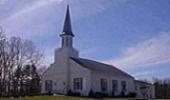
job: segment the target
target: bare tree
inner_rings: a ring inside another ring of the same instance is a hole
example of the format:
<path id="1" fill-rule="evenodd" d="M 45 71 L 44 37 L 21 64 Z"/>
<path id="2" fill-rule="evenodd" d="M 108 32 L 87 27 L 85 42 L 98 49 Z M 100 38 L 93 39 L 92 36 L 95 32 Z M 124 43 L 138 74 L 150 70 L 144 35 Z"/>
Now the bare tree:
<path id="1" fill-rule="evenodd" d="M 23 87 L 22 89 L 23 85 L 23 79 L 22 70 L 24 66 L 29 65 L 35 66 L 38 65 L 41 59 L 42 55 L 35 47 L 32 41 L 25 40 L 21 40 L 23 39 L 16 37 L 12 37 L 14 38 L 11 38 L 12 43 L 14 44 L 15 50 L 16 51 L 14 55 L 15 55 L 16 69 L 14 79 L 15 79 L 14 81 L 17 88 L 15 89 L 15 93 L 20 93 L 18 92 L 22 93 L 23 89 L 22 91 Z"/>
<path id="2" fill-rule="evenodd" d="M 28 40 L 24 40 L 19 37 L 13 37 L 9 39 L 5 37 L 5 36 L 1 30 L 3 29 L 0 26 L 0 96 L 4 96 L 19 95 L 22 93 L 23 89 L 23 85 L 24 79 L 23 75 L 24 71 L 23 70 L 24 66 L 29 65 L 34 67 L 35 70 L 34 73 L 35 73 L 37 68 L 35 68 L 36 67 L 41 65 L 41 61 L 43 56 L 43 54 L 39 52 L 39 51 L 36 47 L 33 42 Z M 39 77 L 38 75 L 37 77 Z"/>
<path id="3" fill-rule="evenodd" d="M 7 72 L 6 74 L 7 70 L 8 72 L 8 65 L 7 67 L 8 61 L 7 63 L 8 56 L 6 52 L 7 42 L 7 40 L 5 36 L 3 34 L 2 29 L 1 27 L 0 36 L 0 88 L 1 92 L 0 90 L 0 95 L 6 94 L 6 89 L 5 91 L 6 85 Z"/>
<path id="4" fill-rule="evenodd" d="M 170 99 L 170 79 L 160 79 L 154 78 L 153 81 L 154 79 L 155 90 L 155 94 L 156 98 L 161 99 Z"/>

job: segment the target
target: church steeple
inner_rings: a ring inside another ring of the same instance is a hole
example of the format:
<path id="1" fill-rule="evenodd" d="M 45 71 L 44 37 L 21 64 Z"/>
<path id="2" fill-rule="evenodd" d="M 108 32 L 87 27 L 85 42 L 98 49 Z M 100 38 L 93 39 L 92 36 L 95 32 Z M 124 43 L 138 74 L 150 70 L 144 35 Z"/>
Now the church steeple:
<path id="1" fill-rule="evenodd" d="M 63 28 L 63 32 L 62 32 L 61 36 L 64 35 L 69 35 L 74 36 L 74 35 L 72 31 L 71 21 L 70 14 L 69 5 L 67 5 L 67 7 L 65 19 Z"/>
<path id="2" fill-rule="evenodd" d="M 61 44 L 63 49 L 63 46 L 65 49 L 65 47 L 69 48 L 67 47 L 71 48 L 70 47 L 72 48 L 72 44 L 74 35 L 72 31 L 71 22 L 70 14 L 69 5 L 67 5 L 67 8 L 65 18 L 63 29 L 62 35 L 61 33 L 60 35 L 62 39 L 62 44 Z"/>

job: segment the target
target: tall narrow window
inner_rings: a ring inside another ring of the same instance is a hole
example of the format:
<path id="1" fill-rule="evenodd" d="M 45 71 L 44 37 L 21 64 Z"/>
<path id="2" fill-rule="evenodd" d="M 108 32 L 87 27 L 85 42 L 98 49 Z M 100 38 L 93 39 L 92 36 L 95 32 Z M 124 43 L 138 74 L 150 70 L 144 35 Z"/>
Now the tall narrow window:
<path id="1" fill-rule="evenodd" d="M 107 80 L 105 79 L 101 79 L 101 91 L 105 92 L 106 90 L 107 92 Z"/>
<path id="2" fill-rule="evenodd" d="M 116 80 L 112 80 L 112 91 L 114 92 L 118 91 L 118 81 Z"/>
<path id="3" fill-rule="evenodd" d="M 69 39 L 70 38 L 66 37 L 65 42 L 66 46 L 69 46 Z"/>
<path id="4" fill-rule="evenodd" d="M 67 48 L 70 44 L 69 41 L 70 43 L 69 39 L 70 41 L 69 37 L 62 37 L 62 47 L 66 46 Z"/>
<path id="5" fill-rule="evenodd" d="M 62 47 L 64 47 L 65 42 L 63 36 L 62 39 Z"/>
<path id="6" fill-rule="evenodd" d="M 83 78 L 75 78 L 73 79 L 74 85 L 73 83 L 74 87 L 74 90 L 83 90 Z"/>
<path id="7" fill-rule="evenodd" d="M 122 81 L 121 83 L 122 91 L 125 92 L 127 91 L 127 85 L 126 81 Z"/>
<path id="8" fill-rule="evenodd" d="M 52 80 L 46 80 L 45 83 L 45 91 L 48 92 L 52 92 L 52 91 L 53 85 L 52 87 L 53 83 Z"/>

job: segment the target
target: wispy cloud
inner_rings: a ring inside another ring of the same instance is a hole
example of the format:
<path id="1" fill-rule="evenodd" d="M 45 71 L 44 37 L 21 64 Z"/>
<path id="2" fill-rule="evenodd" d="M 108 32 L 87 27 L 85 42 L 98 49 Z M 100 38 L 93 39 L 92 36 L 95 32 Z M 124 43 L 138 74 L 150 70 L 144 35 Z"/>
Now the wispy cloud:
<path id="1" fill-rule="evenodd" d="M 146 76 L 151 74 L 151 71 L 144 71 L 140 72 L 137 72 L 133 74 L 133 75 L 137 77 Z"/>
<path id="2" fill-rule="evenodd" d="M 1 2 L 0 10 L 1 14 L 3 17 L 0 16 L 0 25 L 2 25 L 5 29 L 7 36 L 20 36 L 24 38 L 33 40 L 34 41 L 46 40 L 46 42 L 52 41 L 50 37 L 49 40 L 48 39 L 43 39 L 47 37 L 58 34 L 59 30 L 61 30 L 62 24 L 64 17 L 66 5 L 66 0 L 24 0 L 20 1 L 16 0 L 0 0 Z M 128 0 L 120 0 L 122 1 L 117 0 L 113 1 L 101 0 L 71 0 L 70 2 L 72 22 L 82 19 L 86 17 L 92 16 L 101 12 L 102 12 L 111 6 L 116 6 L 121 5 L 121 4 L 126 2 Z M 44 51 L 46 55 L 47 62 L 52 60 L 47 60 L 49 59 L 53 59 L 53 56 L 51 56 L 52 55 L 54 50 L 52 45 L 48 48 L 49 49 Z M 82 55 L 86 55 L 88 53 L 83 52 Z M 89 50 L 91 51 L 86 51 L 89 53 L 93 51 Z M 50 52 L 50 57 L 49 55 L 48 51 L 49 52 Z"/>
<path id="3" fill-rule="evenodd" d="M 25 0 L 21 1 L 15 0 L 12 1 L 8 0 L 2 0 L 1 2 L 1 6 L 0 9 L 2 16 L 6 15 L 5 17 L 1 18 L 0 19 L 0 25 L 2 25 L 5 29 L 7 34 L 10 36 L 13 34 L 31 39 L 33 37 L 46 34 L 50 32 L 48 31 L 50 30 L 54 30 L 57 28 L 59 28 L 58 23 L 62 24 L 61 21 L 63 19 L 63 15 L 65 12 L 65 8 L 66 0 L 28 0 L 30 1 Z M 70 1 L 72 16 L 73 21 L 101 12 L 105 10 L 112 4 L 117 5 L 115 4 L 120 4 L 120 1 L 113 1 L 99 0 L 95 1 L 91 0 L 71 0 L 73 1 Z M 122 0 L 123 3 L 128 0 Z M 53 32 L 49 31 L 52 33 L 55 33 Z M 10 13 L 7 15 L 5 14 Z M 11 9 L 6 9 L 9 8 Z M 56 23 L 55 25 L 53 24 Z"/>
<path id="4" fill-rule="evenodd" d="M 61 29 L 64 17 L 66 5 L 66 0 L 25 0 L 21 1 L 15 0 L 0 0 L 1 1 L 1 5 L 0 10 L 3 16 L 5 17 L 0 17 L 0 25 L 2 25 L 5 29 L 7 36 L 18 36 L 35 41 L 45 40 L 44 39 L 48 42 L 52 40 L 49 38 L 49 40 L 45 37 L 52 37 L 55 33 L 55 35 L 60 33 L 59 32 Z M 69 1 L 70 4 L 72 21 L 73 23 L 78 20 L 82 19 L 86 17 L 92 16 L 101 12 L 102 12 L 112 5 L 114 6 L 115 5 L 116 6 L 127 1 L 128 0 L 123 0 L 119 1 L 119 0 L 114 1 L 98 0 L 73 0 Z M 53 57 L 52 55 L 54 50 L 52 45 L 48 48 L 49 49 L 44 51 L 46 58 L 47 63 L 51 63 Z M 85 55 L 85 52 L 81 54 Z M 44 47 L 39 47 L 42 48 Z M 92 51 L 87 51 L 90 52 Z"/>
<path id="5" fill-rule="evenodd" d="M 137 72 L 133 74 L 132 75 L 136 78 L 142 80 L 140 79 L 147 80 L 152 80 L 153 77 L 156 72 L 157 74 L 157 71 L 153 72 L 154 71 L 140 71 L 142 72 Z M 149 76 L 151 77 L 146 77 Z"/>
<path id="6" fill-rule="evenodd" d="M 4 4 L 7 0 L 1 0 L 0 3 L 0 5 Z"/>
<path id="7" fill-rule="evenodd" d="M 48 5 L 50 3 L 56 2 L 59 3 L 63 0 L 38 0 L 31 5 L 31 6 L 24 8 L 12 15 L 6 19 L 4 19 L 4 22 L 14 20 L 17 18 L 21 17 L 19 16 L 24 16 L 24 14 L 33 12 L 35 10 L 41 7 Z"/>
<path id="8" fill-rule="evenodd" d="M 6 32 L 7 35 L 11 36 L 13 34 L 18 35 L 16 36 L 28 37 L 37 35 L 37 33 L 42 33 L 40 34 L 44 33 L 39 31 L 42 30 L 45 26 L 41 24 L 42 22 L 42 20 L 37 20 L 45 17 L 42 16 L 44 16 L 42 11 L 44 10 L 44 14 L 46 14 L 47 10 L 46 7 L 50 7 L 50 4 L 54 4 L 52 3 L 58 4 L 62 2 L 62 0 L 36 0 L 28 5 L 22 6 L 22 3 L 20 4 L 12 5 L 14 6 L 13 8 L 15 9 L 19 5 L 21 6 L 20 9 L 16 9 L 17 10 L 12 13 L 11 11 L 11 14 L 3 19 L 2 18 L 0 24 L 5 28 Z M 27 4 L 26 0 L 24 4 Z M 10 5 L 5 6 L 7 7 Z M 41 28 L 43 28 L 42 29 L 38 29 Z"/>
<path id="9" fill-rule="evenodd" d="M 170 32 L 166 32 L 162 33 L 158 36 L 152 38 L 139 43 L 131 47 L 125 48 L 122 51 L 122 56 L 116 59 L 111 59 L 104 62 L 108 63 L 124 68 L 132 68 L 141 67 L 145 67 L 153 65 L 157 65 L 165 63 L 170 63 Z"/>

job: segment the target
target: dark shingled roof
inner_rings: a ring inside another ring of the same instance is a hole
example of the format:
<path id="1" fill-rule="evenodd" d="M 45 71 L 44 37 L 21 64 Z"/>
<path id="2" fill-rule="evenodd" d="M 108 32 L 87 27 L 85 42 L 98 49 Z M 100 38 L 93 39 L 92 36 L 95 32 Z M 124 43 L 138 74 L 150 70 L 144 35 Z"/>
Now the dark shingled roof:
<path id="1" fill-rule="evenodd" d="M 144 85 L 153 85 L 151 83 L 139 80 L 135 80 L 136 83 Z"/>
<path id="2" fill-rule="evenodd" d="M 134 78 L 132 76 L 123 71 L 122 71 L 119 69 L 111 65 L 106 64 L 95 61 L 90 60 L 81 58 L 73 58 L 71 57 L 72 60 L 84 67 L 91 70 L 95 70 L 100 72 L 113 73 L 119 75 L 126 76 L 124 77 L 129 77 Z"/>

